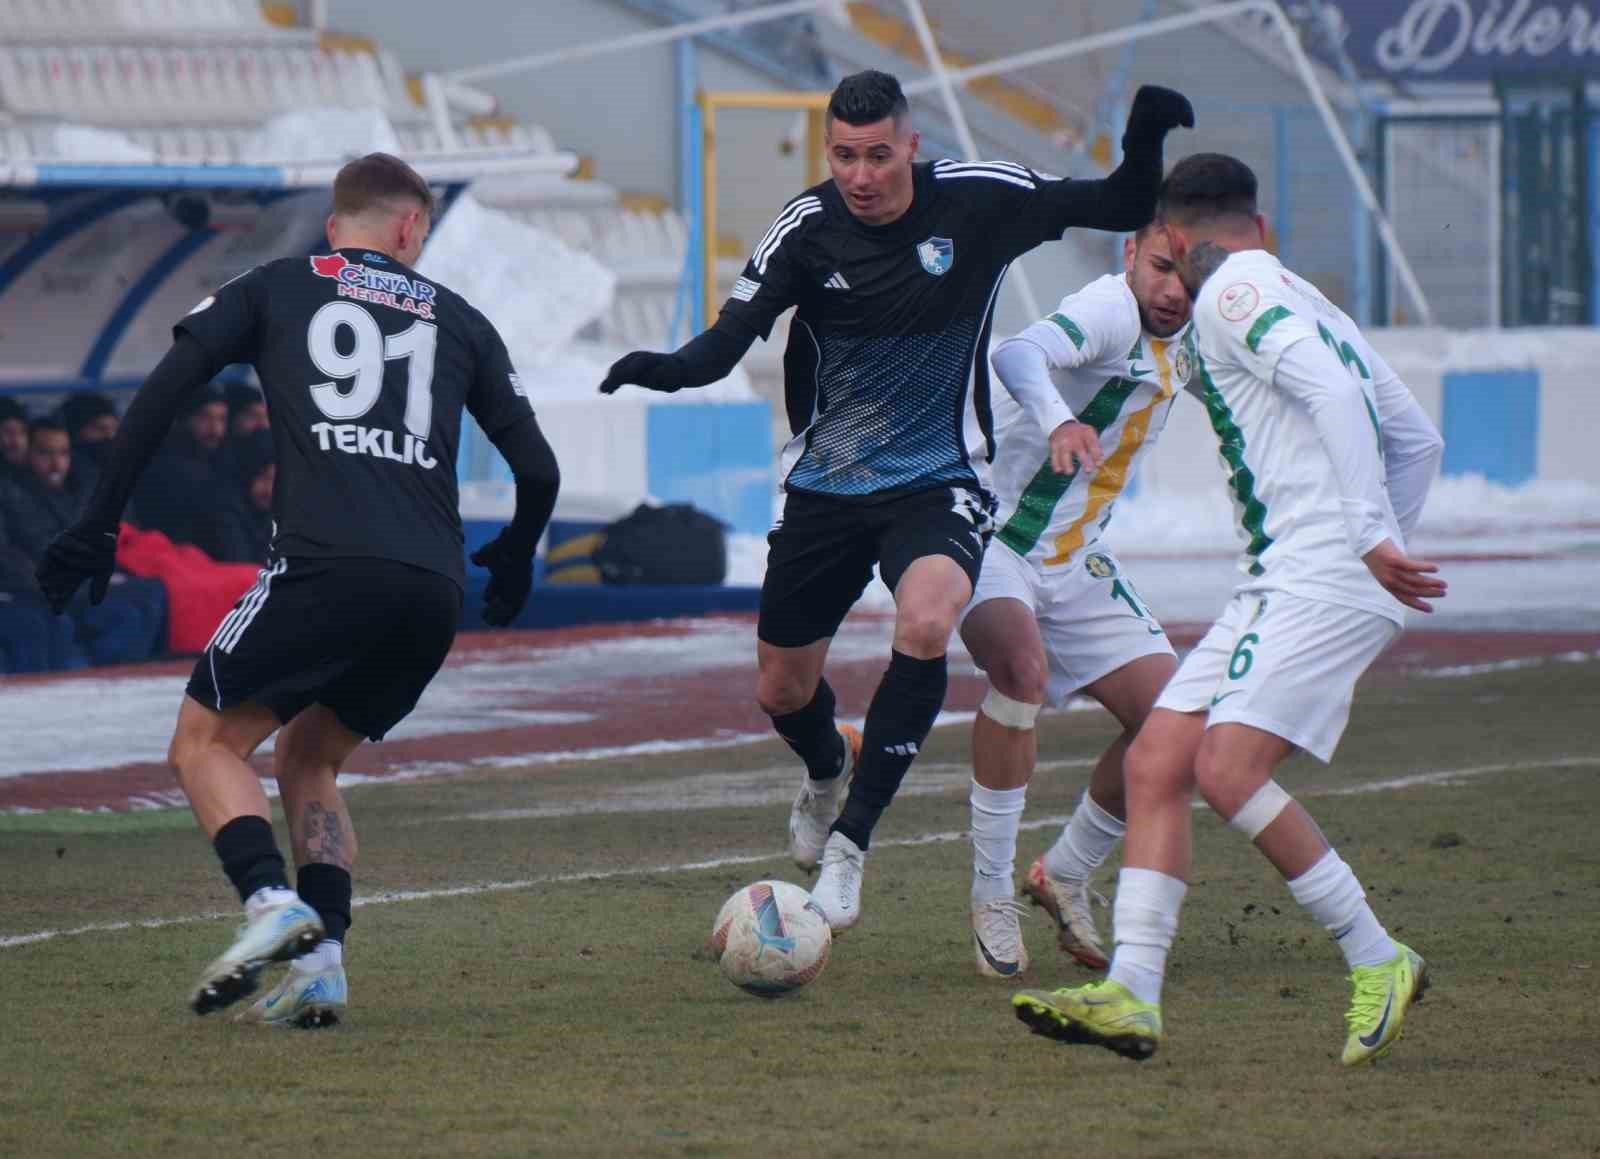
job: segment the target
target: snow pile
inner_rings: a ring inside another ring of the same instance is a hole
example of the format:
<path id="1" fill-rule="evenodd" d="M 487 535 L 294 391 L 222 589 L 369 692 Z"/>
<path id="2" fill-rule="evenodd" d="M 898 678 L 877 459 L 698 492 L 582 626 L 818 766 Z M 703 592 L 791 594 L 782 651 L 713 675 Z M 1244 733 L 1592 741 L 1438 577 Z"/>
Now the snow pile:
<path id="1" fill-rule="evenodd" d="M 62 124 L 54 127 L 51 132 L 51 155 L 61 161 L 112 164 L 136 164 L 153 162 L 156 158 L 153 152 L 121 133 L 84 125 Z"/>
<path id="2" fill-rule="evenodd" d="M 249 138 L 241 152 L 242 156 L 261 163 L 308 162 L 327 162 L 359 157 L 374 152 L 401 153 L 401 147 L 397 133 L 386 115 L 377 108 L 317 107 L 284 113 L 267 121 Z"/>
<path id="3" fill-rule="evenodd" d="M 555 236 L 478 202 L 470 193 L 462 193 L 433 230 L 417 268 L 423 275 L 441 281 L 483 312 L 504 338 L 519 374 L 527 375 L 536 367 L 567 368 L 567 372 L 588 381 L 590 393 L 605 371 L 598 362 L 566 350 L 579 332 L 609 309 L 616 284 L 615 274 L 590 256 L 570 247 Z"/>

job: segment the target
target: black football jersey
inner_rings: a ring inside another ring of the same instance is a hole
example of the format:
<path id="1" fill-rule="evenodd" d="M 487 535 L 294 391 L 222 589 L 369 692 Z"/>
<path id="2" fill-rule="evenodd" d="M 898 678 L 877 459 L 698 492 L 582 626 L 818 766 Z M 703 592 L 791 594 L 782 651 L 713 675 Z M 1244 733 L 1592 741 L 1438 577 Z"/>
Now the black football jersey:
<path id="1" fill-rule="evenodd" d="M 277 461 L 273 503 L 275 555 L 286 557 L 373 557 L 411 564 L 463 582 L 464 568 L 456 464 L 463 405 L 490 437 L 533 413 L 501 338 L 485 317 L 461 297 L 383 254 L 344 248 L 327 255 L 281 259 L 257 267 L 227 283 L 175 325 L 175 332 L 187 332 L 219 360 L 254 364 L 267 401 Z"/>
<path id="2" fill-rule="evenodd" d="M 813 187 L 787 204 L 751 256 L 723 311 L 765 336 L 783 310 L 796 305 L 784 361 L 788 419 L 793 437 L 782 456 L 785 489 L 872 500 L 943 485 L 989 489 L 988 465 L 994 450 L 987 354 L 994 302 L 1007 267 L 1017 256 L 1077 225 L 1089 182 L 1056 179 L 1016 164 L 945 161 L 915 164 L 913 204 L 901 218 L 880 227 L 861 222 L 852 214 L 831 180 Z"/>

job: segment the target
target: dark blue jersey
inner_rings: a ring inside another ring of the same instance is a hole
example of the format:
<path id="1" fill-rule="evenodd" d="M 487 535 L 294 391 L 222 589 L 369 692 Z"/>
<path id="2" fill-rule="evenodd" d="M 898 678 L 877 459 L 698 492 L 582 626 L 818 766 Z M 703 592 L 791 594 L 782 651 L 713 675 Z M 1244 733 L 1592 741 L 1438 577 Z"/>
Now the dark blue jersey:
<path id="1" fill-rule="evenodd" d="M 988 465 L 994 451 L 987 352 L 994 305 L 1005 270 L 1016 257 L 1072 227 L 1138 228 L 1148 210 L 1105 206 L 1103 182 L 1059 180 L 1016 164 L 942 161 L 915 164 L 913 203 L 902 217 L 881 227 L 863 223 L 851 213 L 832 181 L 815 186 L 788 203 L 755 249 L 723 312 L 765 336 L 783 310 L 797 306 L 785 356 L 786 405 L 792 434 L 781 461 L 786 490 L 874 500 L 938 486 L 956 485 L 988 490 Z"/>

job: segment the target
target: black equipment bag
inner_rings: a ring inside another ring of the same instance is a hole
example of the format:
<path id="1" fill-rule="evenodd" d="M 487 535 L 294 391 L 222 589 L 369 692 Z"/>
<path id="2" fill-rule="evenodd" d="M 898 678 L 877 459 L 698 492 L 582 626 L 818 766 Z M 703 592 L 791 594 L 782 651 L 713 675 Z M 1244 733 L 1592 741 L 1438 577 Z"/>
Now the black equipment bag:
<path id="1" fill-rule="evenodd" d="M 592 555 L 603 582 L 614 584 L 663 585 L 686 584 L 717 585 L 725 580 L 727 562 L 724 523 L 686 503 L 661 506 L 642 505 L 607 527 L 603 544 Z"/>

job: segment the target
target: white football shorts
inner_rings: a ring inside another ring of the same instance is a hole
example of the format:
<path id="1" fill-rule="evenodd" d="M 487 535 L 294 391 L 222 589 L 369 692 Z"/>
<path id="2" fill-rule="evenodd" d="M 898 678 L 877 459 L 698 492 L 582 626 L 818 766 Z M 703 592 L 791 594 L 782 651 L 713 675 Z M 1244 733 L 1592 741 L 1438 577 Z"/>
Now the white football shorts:
<path id="1" fill-rule="evenodd" d="M 1035 612 L 1048 664 L 1047 703 L 1058 708 L 1071 694 L 1135 660 L 1151 654 L 1175 655 L 1165 633 L 1109 551 L 1090 549 L 1069 567 L 1046 571 L 1022 557 L 997 538 L 988 544 L 973 596 L 962 618 L 983 602 L 1006 597 L 1019 600 Z"/>
<path id="2" fill-rule="evenodd" d="M 1183 713 L 1207 712 L 1207 726 L 1228 722 L 1245 724 L 1279 736 L 1326 763 L 1330 761 L 1347 724 L 1357 680 L 1400 632 L 1400 625 L 1376 613 L 1277 592 L 1244 592 L 1234 595 L 1221 616 L 1182 663 L 1155 705 Z"/>

